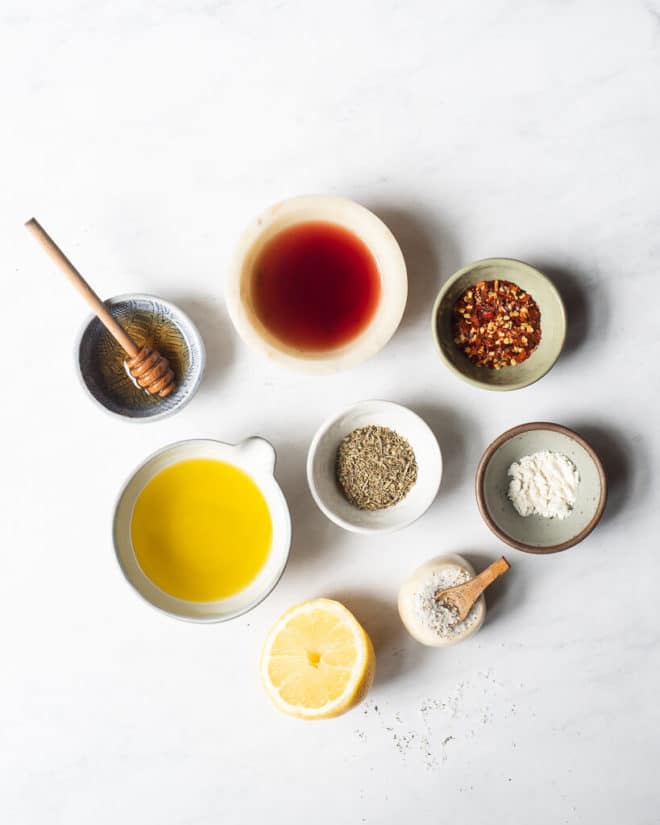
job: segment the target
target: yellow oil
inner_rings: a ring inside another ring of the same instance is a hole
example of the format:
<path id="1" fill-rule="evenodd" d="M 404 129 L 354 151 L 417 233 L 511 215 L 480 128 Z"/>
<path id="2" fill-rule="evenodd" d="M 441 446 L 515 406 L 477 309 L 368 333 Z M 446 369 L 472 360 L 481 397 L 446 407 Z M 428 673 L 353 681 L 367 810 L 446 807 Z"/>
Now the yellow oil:
<path id="1" fill-rule="evenodd" d="M 257 576 L 268 556 L 272 537 L 272 522 L 266 501 L 255 483 L 240 469 L 221 461 L 204 459 L 190 459 L 167 467 L 150 480 L 137 498 L 131 522 L 132 543 L 139 565 L 150 580 L 164 591 L 176 597 L 191 601 L 211 601 L 233 595 L 243 589 Z"/>

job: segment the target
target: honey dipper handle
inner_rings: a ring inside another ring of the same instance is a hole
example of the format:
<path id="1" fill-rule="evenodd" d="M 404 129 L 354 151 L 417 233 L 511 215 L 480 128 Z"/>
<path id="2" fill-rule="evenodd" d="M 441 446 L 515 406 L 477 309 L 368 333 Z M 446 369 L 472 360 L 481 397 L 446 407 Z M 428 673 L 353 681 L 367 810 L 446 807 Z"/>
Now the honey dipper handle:
<path id="1" fill-rule="evenodd" d="M 478 575 L 464 585 L 464 593 L 469 592 L 469 596 L 473 603 L 490 584 L 510 568 L 508 561 L 502 556 L 490 565 Z"/>
<path id="2" fill-rule="evenodd" d="M 105 305 L 83 277 L 35 218 L 31 218 L 25 225 L 42 247 L 62 270 L 72 284 L 106 328 L 130 357 L 134 358 L 139 352 L 139 348 L 127 334 L 117 321 L 113 317 Z"/>

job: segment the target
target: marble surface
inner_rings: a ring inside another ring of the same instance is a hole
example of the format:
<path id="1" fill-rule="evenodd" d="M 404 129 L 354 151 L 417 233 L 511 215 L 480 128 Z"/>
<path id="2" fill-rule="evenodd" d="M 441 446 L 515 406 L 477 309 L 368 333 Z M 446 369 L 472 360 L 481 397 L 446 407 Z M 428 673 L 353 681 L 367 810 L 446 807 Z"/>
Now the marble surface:
<path id="1" fill-rule="evenodd" d="M 0 636 L 0 818 L 6 825 L 152 823 L 168 825 L 421 822 L 660 823 L 657 804 L 659 632 L 658 567 L 658 310 L 660 130 L 660 6 L 657 0 L 366 2 L 219 1 L 3 0 L 0 10 L 1 177 L 0 210 L 5 369 L 2 397 Z M 289 500 L 296 529 L 290 566 L 276 591 L 255 612 L 224 626 L 197 627 L 168 619 L 141 602 L 124 582 L 113 557 L 109 528 L 115 495 L 129 472 L 147 453 L 175 439 L 206 435 L 232 441 L 255 433 L 270 437 L 279 452 L 278 476 Z M 384 217 L 400 240 L 410 269 L 410 299 L 402 327 L 382 354 L 351 372 L 320 380 L 281 371 L 242 346 L 228 324 L 221 283 L 238 232 L 262 208 L 281 197 L 323 191 L 355 197 Z M 611 476 L 611 501 L 601 526 L 578 548 L 547 558 L 508 552 L 513 569 L 492 594 L 486 624 L 476 637 L 448 651 L 426 650 L 405 635 L 394 606 L 399 583 L 414 567 L 435 554 L 459 551 L 481 567 L 504 551 L 479 518 L 472 487 L 476 462 L 489 441 L 507 427 L 540 417 L 577 427 L 601 450 Z M 179 416 L 145 426 L 123 425 L 93 406 L 76 382 L 71 349 L 87 311 L 21 226 L 34 213 L 105 296 L 131 291 L 154 292 L 179 303 L 199 324 L 209 350 L 208 373 L 199 395 Z M 446 471 L 438 498 L 425 517 L 402 533 L 373 539 L 348 534 L 326 521 L 310 498 L 304 475 L 305 449 L 320 420 L 339 407 L 370 396 L 409 404 L 432 424 L 444 451 Z M 442 280 L 469 260 L 498 255 L 523 258 L 547 270 L 567 298 L 570 320 L 568 346 L 557 367 L 537 385 L 509 395 L 487 394 L 457 381 L 438 361 L 429 329 L 430 304 Z M 330 723 L 306 724 L 280 716 L 267 702 L 256 677 L 259 648 L 269 625 L 291 603 L 318 595 L 337 596 L 355 611 L 375 639 L 378 677 L 366 705 Z"/>

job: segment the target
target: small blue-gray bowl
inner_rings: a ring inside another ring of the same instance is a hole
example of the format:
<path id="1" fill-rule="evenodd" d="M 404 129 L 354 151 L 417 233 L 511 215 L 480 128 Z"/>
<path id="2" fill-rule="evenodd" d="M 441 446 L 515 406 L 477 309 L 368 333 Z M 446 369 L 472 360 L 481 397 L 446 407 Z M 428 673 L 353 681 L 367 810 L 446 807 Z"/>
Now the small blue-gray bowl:
<path id="1" fill-rule="evenodd" d="M 205 351 L 202 339 L 195 325 L 181 309 L 166 300 L 148 294 L 125 294 L 104 301 L 114 317 L 139 346 L 151 346 L 168 359 L 175 374 L 176 385 L 174 391 L 165 398 L 150 395 L 136 384 L 125 367 L 125 353 L 97 318 L 93 316 L 86 321 L 76 343 L 76 366 L 83 386 L 92 399 L 108 412 L 125 420 L 143 422 L 161 419 L 178 411 L 189 402 L 200 385 L 205 365 Z"/>

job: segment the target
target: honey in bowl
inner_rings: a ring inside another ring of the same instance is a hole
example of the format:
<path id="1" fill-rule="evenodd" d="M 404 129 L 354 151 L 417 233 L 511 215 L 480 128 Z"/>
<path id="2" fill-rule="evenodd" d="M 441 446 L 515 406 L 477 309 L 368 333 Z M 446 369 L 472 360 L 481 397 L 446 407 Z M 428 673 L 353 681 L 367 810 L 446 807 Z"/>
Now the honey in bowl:
<path id="1" fill-rule="evenodd" d="M 190 459 L 173 464 L 156 474 L 145 486 L 137 498 L 131 520 L 131 539 L 138 564 L 147 577 L 163 591 L 177 598 L 196 602 L 213 601 L 235 595 L 254 580 L 266 562 L 272 542 L 272 521 L 266 501 L 254 481 L 243 471 L 228 463 L 212 459 Z"/>
<path id="2" fill-rule="evenodd" d="M 254 264 L 251 285 L 253 307 L 259 320 L 269 332 L 286 346 L 302 351 L 321 352 L 339 348 L 359 336 L 369 325 L 375 314 L 381 295 L 380 275 L 375 258 L 365 243 L 349 230 L 337 224 L 316 221 L 295 224 L 275 235 L 262 249 Z"/>

